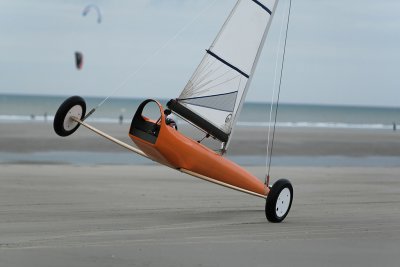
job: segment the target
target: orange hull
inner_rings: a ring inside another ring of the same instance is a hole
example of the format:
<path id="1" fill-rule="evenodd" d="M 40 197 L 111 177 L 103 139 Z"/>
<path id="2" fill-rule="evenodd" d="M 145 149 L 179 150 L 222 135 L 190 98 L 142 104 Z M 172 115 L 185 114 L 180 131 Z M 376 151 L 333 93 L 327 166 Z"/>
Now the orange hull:
<path id="1" fill-rule="evenodd" d="M 152 138 L 146 138 L 146 134 L 136 129 L 137 120 L 141 119 L 146 123 L 155 123 L 150 121 L 146 118 L 141 116 L 141 109 L 135 115 L 129 135 L 134 143 L 153 160 L 176 169 L 186 169 L 205 176 L 230 185 L 259 194 L 266 196 L 270 189 L 256 177 L 238 165 L 230 161 L 201 144 L 187 137 L 165 123 L 165 116 L 161 104 L 153 100 L 148 100 L 143 103 L 143 107 L 149 102 L 156 102 L 160 108 L 161 116 L 158 124 L 158 135 Z"/>

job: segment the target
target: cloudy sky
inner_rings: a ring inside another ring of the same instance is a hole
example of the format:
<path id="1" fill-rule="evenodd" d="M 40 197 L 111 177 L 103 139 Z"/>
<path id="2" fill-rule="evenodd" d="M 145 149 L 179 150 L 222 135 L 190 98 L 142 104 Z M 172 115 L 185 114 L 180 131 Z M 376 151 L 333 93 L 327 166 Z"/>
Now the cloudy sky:
<path id="1" fill-rule="evenodd" d="M 172 98 L 178 96 L 214 38 L 236 0 L 130 0 L 108 1 L 94 0 L 90 1 L 76 0 L 0 0 L 0 93 L 106 96 L 117 89 L 114 96 L 127 97 Z M 400 106 L 400 15 L 400 0 L 293 0 L 292 10 L 282 88 L 281 101 L 292 103 L 313 103 L 355 105 Z M 247 99 L 251 101 L 267 101 L 271 100 L 275 63 L 283 14 L 287 12 L 288 0 L 281 0 Z M 81 14 L 86 4 L 96 4 L 102 9 L 103 22 L 98 25 L 94 11 L 84 18 Z M 74 68 L 74 51 L 81 51 L 85 56 L 84 68 L 79 71 Z"/>

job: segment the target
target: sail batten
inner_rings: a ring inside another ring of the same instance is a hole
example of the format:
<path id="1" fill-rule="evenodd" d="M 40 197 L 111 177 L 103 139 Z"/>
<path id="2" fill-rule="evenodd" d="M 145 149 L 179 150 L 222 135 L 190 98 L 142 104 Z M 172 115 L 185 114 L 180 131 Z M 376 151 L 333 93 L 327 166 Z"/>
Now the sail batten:
<path id="1" fill-rule="evenodd" d="M 229 15 L 218 34 L 195 71 L 178 98 L 174 99 L 174 105 L 168 108 L 177 113 L 183 113 L 185 118 L 222 142 L 222 150 L 225 151 L 229 143 L 231 135 L 241 109 L 259 57 L 278 0 L 238 0 Z M 201 124 L 201 126 L 197 125 L 191 118 Z M 179 111 L 174 110 L 175 106 Z"/>
<path id="2" fill-rule="evenodd" d="M 208 54 L 209 54 L 215 58 L 229 67 L 235 70 L 247 78 L 249 78 L 249 75 L 245 73 L 245 72 L 241 70 L 237 67 L 231 64 L 217 55 L 211 51 L 210 50 L 206 50 Z"/>
<path id="3" fill-rule="evenodd" d="M 267 11 L 267 12 L 270 16 L 272 13 L 272 11 L 267 7 L 260 2 L 256 0 L 251 0 L 257 4 L 266 11 Z"/>

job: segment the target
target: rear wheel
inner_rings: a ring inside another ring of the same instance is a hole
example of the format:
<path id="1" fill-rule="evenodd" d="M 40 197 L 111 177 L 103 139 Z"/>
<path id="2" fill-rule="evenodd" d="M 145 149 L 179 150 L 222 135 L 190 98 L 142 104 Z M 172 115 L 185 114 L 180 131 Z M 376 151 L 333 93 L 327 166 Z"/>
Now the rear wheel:
<path id="1" fill-rule="evenodd" d="M 293 197 L 293 188 L 290 182 L 286 179 L 281 179 L 274 183 L 267 197 L 265 209 L 265 213 L 268 221 L 275 223 L 283 221 L 289 212 L 292 203 Z"/>
<path id="2" fill-rule="evenodd" d="M 68 136 L 75 132 L 79 128 L 79 123 L 71 119 L 74 117 L 81 119 L 85 116 L 86 108 L 86 104 L 83 98 L 79 96 L 72 96 L 64 101 L 60 106 L 56 113 L 54 118 L 53 127 L 55 131 L 58 135 L 63 137 Z"/>

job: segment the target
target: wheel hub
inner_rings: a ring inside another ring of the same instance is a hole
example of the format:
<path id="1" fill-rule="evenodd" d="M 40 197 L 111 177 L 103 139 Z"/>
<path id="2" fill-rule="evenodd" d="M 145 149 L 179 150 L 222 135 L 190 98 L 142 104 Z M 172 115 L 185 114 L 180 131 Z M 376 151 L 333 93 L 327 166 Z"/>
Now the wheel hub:
<path id="1" fill-rule="evenodd" d="M 280 193 L 277 200 L 276 205 L 276 213 L 278 217 L 281 217 L 285 215 L 285 214 L 288 210 L 290 203 L 291 197 L 291 193 L 289 189 L 288 188 L 284 188 Z"/>
<path id="2" fill-rule="evenodd" d="M 83 109 L 80 105 L 75 105 L 70 109 L 65 117 L 63 125 L 65 130 L 68 131 L 74 129 L 78 124 L 76 121 L 72 120 L 71 116 L 72 117 L 82 118 L 81 117 Z"/>

